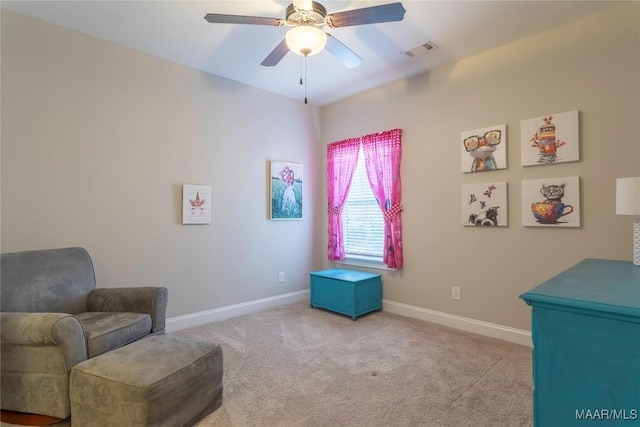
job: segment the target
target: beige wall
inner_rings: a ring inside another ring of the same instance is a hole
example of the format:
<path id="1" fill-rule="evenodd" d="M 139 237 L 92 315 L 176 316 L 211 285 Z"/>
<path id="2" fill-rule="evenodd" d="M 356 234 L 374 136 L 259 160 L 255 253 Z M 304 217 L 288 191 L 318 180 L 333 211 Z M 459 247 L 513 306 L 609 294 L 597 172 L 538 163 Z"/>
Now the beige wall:
<path id="1" fill-rule="evenodd" d="M 318 230 L 321 224 L 317 216 L 321 149 L 318 108 L 246 86 L 3 10 L 2 15 L 2 210 L 2 252 L 77 245 L 87 248 L 94 260 L 98 286 L 161 285 L 169 287 L 169 318 L 309 288 L 308 272 L 321 263 Z M 304 219 L 300 221 L 268 221 L 267 216 L 267 160 L 297 161 L 304 164 Z M 181 225 L 181 189 L 183 184 L 212 185 L 213 221 L 212 225 Z M 285 272 L 285 284 L 277 284 L 279 271 Z"/>
<path id="2" fill-rule="evenodd" d="M 424 75 L 401 81 L 319 109 L 2 10 L 2 53 L 1 250 L 6 251 L 77 245 L 87 247 L 94 259 L 99 286 L 162 284 L 170 289 L 169 317 L 175 317 L 308 288 L 308 272 L 326 265 L 325 143 L 340 139 L 397 127 L 404 128 L 403 190 L 405 235 L 405 269 L 398 273 L 384 273 L 384 299 L 522 329 L 529 329 L 529 310 L 516 296 L 585 257 L 631 259 L 631 219 L 614 215 L 615 177 L 640 174 L 640 63 L 639 4 L 634 2 L 579 22 L 514 43 Z M 582 161 L 528 169 L 520 167 L 519 122 L 523 119 L 576 109 L 581 111 Z M 582 180 L 582 229 L 522 228 L 519 183 L 524 179 L 578 175 Z M 268 222 L 266 170 L 268 160 L 302 161 L 305 169 L 305 220 Z M 489 180 L 509 182 L 509 227 L 491 230 L 461 227 L 460 185 Z M 459 132 L 501 123 L 509 125 L 509 169 L 483 174 L 460 173 Z M 181 184 L 212 184 L 215 208 L 213 224 L 205 226 L 180 225 Z M 450 300 L 450 286 L 462 287 L 462 301 Z M 277 285 L 277 271 L 285 271 L 287 282 Z"/>
<path id="3" fill-rule="evenodd" d="M 401 273 L 384 273 L 384 299 L 396 302 L 522 329 L 529 329 L 529 310 L 517 295 L 586 257 L 631 260 L 631 217 L 615 216 L 615 178 L 640 175 L 640 42 L 639 3 L 633 2 L 554 30 L 515 42 L 429 73 L 393 83 L 334 104 L 322 109 L 322 135 L 324 143 L 398 127 L 404 128 L 403 182 L 405 268 Z M 582 227 L 578 229 L 524 228 L 521 221 L 521 180 L 580 175 L 582 187 Z M 581 162 L 523 168 L 520 164 L 520 120 L 572 110 L 580 110 Z M 498 229 L 463 227 L 461 223 L 461 184 L 508 181 L 509 209 L 509 227 Z M 461 174 L 460 132 L 499 124 L 508 124 L 508 170 L 473 174 Z M 450 300 L 450 286 L 461 286 L 462 301 Z"/>

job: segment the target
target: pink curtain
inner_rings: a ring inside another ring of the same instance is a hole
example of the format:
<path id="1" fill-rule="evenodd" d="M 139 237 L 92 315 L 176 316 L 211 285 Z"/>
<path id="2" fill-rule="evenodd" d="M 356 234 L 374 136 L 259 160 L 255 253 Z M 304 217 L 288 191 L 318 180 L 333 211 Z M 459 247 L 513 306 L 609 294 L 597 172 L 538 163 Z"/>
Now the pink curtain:
<path id="1" fill-rule="evenodd" d="M 360 142 L 360 138 L 353 138 L 329 144 L 327 148 L 327 181 L 328 203 L 328 259 L 332 261 L 344 259 L 345 257 L 344 242 L 342 224 L 342 210 L 350 190 L 352 178 L 357 164 Z"/>
<path id="2" fill-rule="evenodd" d="M 402 224 L 401 213 L 403 209 L 401 202 L 401 183 L 400 168 L 402 153 L 402 129 L 395 129 L 385 132 L 363 136 L 362 141 L 367 175 L 374 194 L 383 213 L 385 222 L 385 244 L 383 260 L 388 267 L 392 268 L 401 269 L 403 265 Z"/>

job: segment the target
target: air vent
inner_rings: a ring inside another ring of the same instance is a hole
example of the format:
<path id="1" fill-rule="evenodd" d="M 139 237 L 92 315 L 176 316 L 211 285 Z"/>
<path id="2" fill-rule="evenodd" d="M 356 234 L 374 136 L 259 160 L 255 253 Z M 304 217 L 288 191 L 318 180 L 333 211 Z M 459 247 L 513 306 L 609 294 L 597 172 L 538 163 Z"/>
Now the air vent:
<path id="1" fill-rule="evenodd" d="M 436 45 L 429 41 L 424 43 L 404 52 L 405 55 L 411 58 L 421 56 L 438 49 Z"/>

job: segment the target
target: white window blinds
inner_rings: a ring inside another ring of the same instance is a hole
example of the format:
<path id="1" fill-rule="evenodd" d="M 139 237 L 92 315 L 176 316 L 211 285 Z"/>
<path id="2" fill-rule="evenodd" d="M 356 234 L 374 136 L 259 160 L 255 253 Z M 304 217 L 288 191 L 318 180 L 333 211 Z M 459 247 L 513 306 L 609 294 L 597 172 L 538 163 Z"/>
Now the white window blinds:
<path id="1" fill-rule="evenodd" d="M 363 150 L 360 146 L 360 151 L 349 194 L 342 213 L 345 253 L 349 255 L 382 258 L 384 245 L 384 222 L 382 214 L 372 191 L 367 177 Z"/>

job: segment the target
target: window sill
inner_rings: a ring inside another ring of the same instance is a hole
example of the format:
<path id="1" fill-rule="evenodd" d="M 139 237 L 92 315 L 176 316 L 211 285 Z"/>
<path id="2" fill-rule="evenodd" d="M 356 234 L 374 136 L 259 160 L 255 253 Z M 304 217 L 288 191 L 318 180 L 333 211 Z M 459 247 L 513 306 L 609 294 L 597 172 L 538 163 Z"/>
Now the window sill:
<path id="1" fill-rule="evenodd" d="M 344 260 L 334 261 L 335 264 L 349 266 L 355 266 L 383 270 L 394 271 L 397 269 L 388 267 L 380 258 L 361 256 L 348 255 Z"/>

